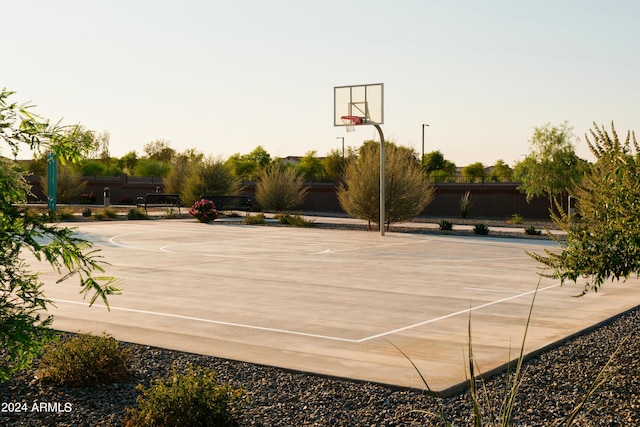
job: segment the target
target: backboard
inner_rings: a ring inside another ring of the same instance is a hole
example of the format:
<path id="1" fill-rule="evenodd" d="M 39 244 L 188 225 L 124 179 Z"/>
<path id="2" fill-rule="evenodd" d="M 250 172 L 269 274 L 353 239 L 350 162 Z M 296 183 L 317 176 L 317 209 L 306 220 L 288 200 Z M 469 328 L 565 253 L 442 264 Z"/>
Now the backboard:
<path id="1" fill-rule="evenodd" d="M 352 126 L 378 124 L 383 124 L 383 83 L 370 84 L 334 87 L 334 126 Z"/>

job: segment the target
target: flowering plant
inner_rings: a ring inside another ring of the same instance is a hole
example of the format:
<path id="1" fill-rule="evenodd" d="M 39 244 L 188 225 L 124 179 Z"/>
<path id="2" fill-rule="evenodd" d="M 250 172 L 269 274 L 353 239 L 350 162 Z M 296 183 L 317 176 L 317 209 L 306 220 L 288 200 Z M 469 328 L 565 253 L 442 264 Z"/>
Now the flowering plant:
<path id="1" fill-rule="evenodd" d="M 96 202 L 96 198 L 93 191 L 92 191 L 88 193 L 83 193 L 79 195 L 79 202 L 83 204 L 93 204 Z"/>
<path id="2" fill-rule="evenodd" d="M 214 203 L 212 201 L 205 199 L 201 199 L 193 204 L 189 210 L 190 215 L 191 215 L 203 223 L 209 223 L 216 219 L 218 216 L 217 210 Z"/>

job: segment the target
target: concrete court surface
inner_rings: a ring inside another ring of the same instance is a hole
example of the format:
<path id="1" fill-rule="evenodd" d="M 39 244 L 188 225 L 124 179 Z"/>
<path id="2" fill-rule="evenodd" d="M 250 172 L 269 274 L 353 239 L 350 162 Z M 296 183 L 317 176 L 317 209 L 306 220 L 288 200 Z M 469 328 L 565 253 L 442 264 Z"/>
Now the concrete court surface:
<path id="1" fill-rule="evenodd" d="M 417 372 L 391 343 L 407 354 L 425 376 L 434 392 L 451 390 L 465 382 L 468 323 L 471 317 L 473 348 L 480 370 L 488 371 L 502 365 L 518 354 L 532 297 L 538 283 L 537 264 L 524 252 L 556 247 L 551 241 L 387 232 L 384 238 L 376 232 L 284 227 L 201 224 L 191 220 L 78 222 L 77 234 L 94 242 L 108 263 L 107 273 L 121 279 L 122 294 L 110 297 L 111 312 L 106 310 L 99 301 L 91 308 L 79 293 L 78 283 L 55 284 L 58 274 L 32 261 L 33 268 L 41 270 L 47 296 L 56 302 L 54 328 L 75 332 L 109 333 L 119 340 L 338 377 L 410 387 L 424 388 Z M 576 285 L 559 286 L 554 280 L 541 279 L 526 344 L 527 351 L 537 350 L 640 304 L 640 287 L 635 279 L 625 283 L 607 282 L 600 291 L 581 298 L 572 298 L 583 289 Z"/>

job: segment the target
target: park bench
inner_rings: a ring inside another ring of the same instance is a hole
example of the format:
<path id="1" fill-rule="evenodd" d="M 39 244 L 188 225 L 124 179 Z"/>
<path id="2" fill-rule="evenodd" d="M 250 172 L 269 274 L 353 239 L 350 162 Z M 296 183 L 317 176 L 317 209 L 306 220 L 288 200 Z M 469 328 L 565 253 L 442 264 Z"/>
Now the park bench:
<path id="1" fill-rule="evenodd" d="M 251 199 L 245 196 L 216 196 L 206 195 L 201 197 L 202 198 L 213 202 L 215 206 L 218 211 L 244 211 L 248 214 L 252 207 Z"/>
<path id="2" fill-rule="evenodd" d="M 148 193 L 143 197 L 141 196 L 137 198 L 137 206 L 145 209 L 146 213 L 148 208 L 155 208 L 159 207 L 172 208 L 177 208 L 180 214 L 180 208 L 181 202 L 179 194 L 155 193 Z"/>

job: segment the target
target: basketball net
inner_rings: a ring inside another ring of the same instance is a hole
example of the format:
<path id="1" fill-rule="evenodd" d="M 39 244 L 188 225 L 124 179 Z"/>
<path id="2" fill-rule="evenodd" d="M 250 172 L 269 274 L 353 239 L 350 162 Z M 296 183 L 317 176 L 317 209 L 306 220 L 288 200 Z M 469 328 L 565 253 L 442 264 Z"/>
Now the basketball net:
<path id="1" fill-rule="evenodd" d="M 360 117 L 356 116 L 342 116 L 341 119 L 344 124 L 345 127 L 347 132 L 351 132 L 355 130 L 355 125 L 358 125 L 362 123 L 362 119 Z"/>

